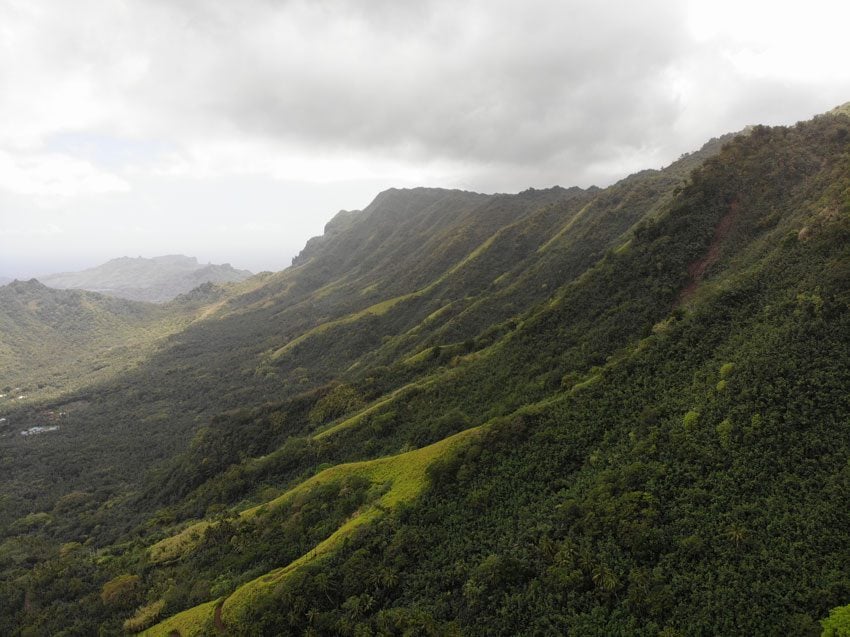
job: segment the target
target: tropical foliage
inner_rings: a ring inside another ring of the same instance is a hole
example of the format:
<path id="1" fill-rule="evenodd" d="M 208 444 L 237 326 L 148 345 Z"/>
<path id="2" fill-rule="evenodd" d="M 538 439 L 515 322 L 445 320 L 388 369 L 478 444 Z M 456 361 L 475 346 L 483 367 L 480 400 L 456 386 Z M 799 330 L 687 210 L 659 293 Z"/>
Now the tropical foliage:
<path id="1" fill-rule="evenodd" d="M 490 196 L 432 189 L 387 191 L 363 211 L 340 213 L 285 272 L 250 279 L 227 291 L 203 290 L 165 308 L 131 305 L 157 337 L 127 348 L 132 364 L 4 409 L 9 421 L 33 423 L 50 411 L 66 412 L 58 432 L 0 437 L 0 634 L 66 634 L 405 635 L 846 635 L 850 580 L 850 395 L 850 118 L 838 111 L 792 127 L 760 128 L 710 144 L 661 171 L 644 171 L 606 189 L 559 189 Z M 123 327 L 104 326 L 101 337 L 123 338 Z"/>

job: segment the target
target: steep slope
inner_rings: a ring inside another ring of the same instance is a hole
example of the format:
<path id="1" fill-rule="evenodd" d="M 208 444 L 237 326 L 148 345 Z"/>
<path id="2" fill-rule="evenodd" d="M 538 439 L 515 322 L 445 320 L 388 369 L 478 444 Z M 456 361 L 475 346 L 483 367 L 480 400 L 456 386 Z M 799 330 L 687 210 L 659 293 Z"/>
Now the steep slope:
<path id="1" fill-rule="evenodd" d="M 241 352 L 219 374 L 254 361 L 255 369 L 242 369 L 242 375 L 256 371 L 280 382 L 312 387 L 337 377 L 357 361 L 361 366 L 391 365 L 435 345 L 460 343 L 473 338 L 551 294 L 561 284 L 579 275 L 608 249 L 622 242 L 619 237 L 636 221 L 651 213 L 700 159 L 680 162 L 663 172 L 647 171 L 606 192 L 571 190 L 528 191 L 516 196 L 487 196 L 424 189 L 385 192 L 363 213 L 346 213 L 346 232 L 331 232 L 296 260 L 297 266 L 271 278 L 264 287 L 245 297 L 232 299 L 221 309 L 220 320 L 183 335 L 189 348 L 208 358 L 196 365 L 213 368 L 221 364 L 220 353 L 203 348 L 200 341 L 232 337 L 245 340 L 246 350 L 233 343 L 234 351 Z M 704 153 L 703 157 L 719 150 L 719 141 Z M 577 217 L 575 233 L 569 231 L 572 218 Z"/>
<path id="2" fill-rule="evenodd" d="M 352 313 L 368 320 L 379 318 L 380 308 L 393 305 L 392 293 L 409 291 L 411 303 L 400 305 L 401 314 L 387 317 L 415 324 L 434 310 L 416 302 L 419 271 L 429 269 L 439 275 L 467 257 L 452 236 L 467 236 L 466 251 L 474 250 L 504 224 L 530 214 L 554 199 L 583 196 L 577 189 L 534 192 L 517 197 L 479 195 L 422 189 L 408 193 L 390 192 L 362 213 L 365 220 L 356 237 L 333 246 L 323 257 L 280 274 L 254 277 L 231 291 L 199 290 L 184 302 L 194 303 L 202 319 L 164 341 L 146 359 L 123 373 L 106 377 L 100 383 L 26 411 L 10 414 L 18 423 L 45 411 L 67 411 L 66 404 L 75 404 L 75 419 L 86 426 L 65 428 L 63 436 L 39 437 L 36 442 L 14 437 L 0 440 L 5 453 L 20 460 L 9 463 L 0 478 L 12 494 L 6 519 L 11 522 L 28 512 L 49 509 L 67 492 L 87 489 L 91 479 L 81 465 L 101 473 L 100 487 L 106 499 L 138 488 L 153 464 L 184 450 L 196 432 L 214 416 L 233 409 L 272 404 L 265 412 L 282 413 L 296 404 L 321 398 L 326 383 L 345 369 L 359 352 L 381 343 L 381 330 L 366 333 L 350 332 L 345 340 L 337 340 L 340 357 L 320 356 L 307 367 L 270 361 L 270 355 L 301 335 L 339 317 L 344 324 L 361 327 L 360 321 L 345 321 Z M 164 468 L 156 474 L 164 476 L 146 484 L 148 493 L 162 490 L 164 499 L 172 500 L 229 464 L 232 445 L 212 442 L 214 458 L 190 470 L 196 475 L 184 476 L 186 468 L 178 458 L 174 471 Z M 414 274 L 411 280 L 395 277 L 395 289 L 386 294 L 376 284 L 388 277 L 385 260 L 360 273 L 350 266 L 345 251 L 357 251 L 363 259 L 370 253 L 362 247 L 368 236 L 384 242 L 381 249 L 402 259 Z M 259 431 L 251 446 L 253 452 L 269 451 L 300 430 L 298 421 Z M 157 501 L 147 501 L 143 508 L 121 496 L 107 514 L 130 526 Z M 435 243 L 426 251 L 416 252 L 424 236 L 415 230 L 423 224 L 448 247 L 446 252 Z M 384 381 L 369 390 L 367 400 L 377 396 L 404 379 L 384 374 Z M 235 417 L 227 415 L 214 419 L 204 431 L 219 431 Z M 99 542 L 114 537 L 115 526 L 101 524 Z M 361 449 L 353 449 L 349 459 L 363 458 Z M 177 488 L 166 494 L 166 485 L 177 481 Z M 97 525 L 87 525 L 89 535 Z M 328 285 L 328 276 L 338 277 Z"/>
<path id="3" fill-rule="evenodd" d="M 54 274 L 41 277 L 41 282 L 50 287 L 65 289 L 82 289 L 132 300 L 159 303 L 168 301 L 205 283 L 221 284 L 239 282 L 251 276 L 251 272 L 235 269 L 229 264 L 199 264 L 196 258 L 179 255 L 170 255 L 147 259 L 122 257 L 83 271 Z"/>
<path id="4" fill-rule="evenodd" d="M 391 191 L 381 196 L 350 225 L 348 232 L 329 238 L 321 251 L 301 265 L 271 277 L 251 293 L 228 299 L 210 321 L 197 324 L 176 337 L 171 347 L 124 381 L 131 386 L 144 381 L 147 401 L 162 404 L 179 402 L 181 408 L 167 422 L 168 430 L 145 430 L 147 443 L 161 439 L 163 446 L 179 445 L 199 414 L 276 399 L 292 399 L 300 392 L 319 390 L 326 383 L 338 378 L 363 379 L 358 391 L 369 401 L 405 385 L 442 361 L 429 358 L 407 365 L 411 358 L 440 343 L 432 341 L 437 317 L 488 293 L 490 282 L 519 260 L 531 257 L 565 223 L 600 193 L 571 190 L 528 191 L 517 196 L 487 196 L 418 188 L 410 193 Z M 178 459 L 174 472 L 163 478 L 162 497 L 171 502 L 232 461 L 232 441 L 220 441 L 203 447 L 207 456 L 203 465 Z M 309 430 L 310 424 L 289 422 L 286 427 L 262 431 L 251 445 L 253 454 L 270 451 L 287 436 Z M 353 460 L 402 449 L 415 426 L 367 451 L 360 443 L 331 460 Z M 502 331 L 499 319 L 481 324 L 481 332 L 495 328 L 478 342 L 447 343 L 443 357 L 486 346 Z M 373 258 L 373 251 L 392 254 L 406 276 L 388 277 L 387 260 Z M 215 436 L 227 430 L 228 417 L 206 430 Z M 527 303 L 550 297 L 551 290 L 536 288 Z M 419 434 L 413 444 L 436 441 L 435 433 Z M 417 246 L 432 235 L 439 238 L 422 251 Z M 432 281 L 422 286 L 422 272 L 431 271 Z M 381 236 L 382 247 L 363 248 Z M 508 250 L 503 242 L 513 237 L 514 249 Z M 351 265 L 371 258 L 370 265 Z M 368 356 L 381 357 L 377 366 Z M 179 423 L 182 415 L 195 419 Z M 564 280 L 577 273 L 564 272 Z M 103 417 L 91 414 L 92 422 Z"/>
<path id="5" fill-rule="evenodd" d="M 27 510 L 9 473 L 35 471 L 12 460 L 5 465 L 4 542 L 0 546 L 0 631 L 83 634 L 149 630 L 151 635 L 234 634 L 810 634 L 828 611 L 850 599 L 847 444 L 850 316 L 850 119 L 839 113 L 788 128 L 759 128 L 659 172 L 641 173 L 609 189 L 531 191 L 512 197 L 420 189 L 384 193 L 366 211 L 342 214 L 284 273 L 266 276 L 234 295 L 201 290 L 205 318 L 179 334 L 136 370 L 90 390 L 84 432 L 115 443 L 120 472 L 97 460 L 101 490 L 50 456 L 49 440 L 5 450 L 3 457 L 60 467 L 62 486 Z M 140 480 L 138 467 L 170 455 L 172 459 Z"/>
<path id="6" fill-rule="evenodd" d="M 231 631 L 306 630 L 347 633 L 357 626 L 481 634 L 516 634 L 521 631 L 657 634 L 720 632 L 725 634 L 794 633 L 816 630 L 815 620 L 841 601 L 847 581 L 833 569 L 847 560 L 847 512 L 835 488 L 844 482 L 850 447 L 833 445 L 850 416 L 842 388 L 850 378 L 850 359 L 838 354 L 850 334 L 847 280 L 835 268 L 848 262 L 846 237 L 850 227 L 848 121 L 823 119 L 795 130 L 758 128 L 700 171 L 658 220 L 638 227 L 628 248 L 611 254 L 525 320 L 493 352 L 410 399 L 443 409 L 477 406 L 475 390 L 491 405 L 515 385 L 523 392 L 514 417 L 490 421 L 482 444 L 471 444 L 432 473 L 434 487 L 414 513 L 381 521 L 345 548 L 292 570 L 288 578 L 246 604 L 225 601 L 216 617 Z M 549 398 L 536 380 L 552 374 L 565 372 L 563 387 Z M 544 400 L 533 407 L 521 406 L 537 393 Z M 341 586 L 321 586 L 333 572 Z M 249 594 L 238 588 L 234 600 Z"/>

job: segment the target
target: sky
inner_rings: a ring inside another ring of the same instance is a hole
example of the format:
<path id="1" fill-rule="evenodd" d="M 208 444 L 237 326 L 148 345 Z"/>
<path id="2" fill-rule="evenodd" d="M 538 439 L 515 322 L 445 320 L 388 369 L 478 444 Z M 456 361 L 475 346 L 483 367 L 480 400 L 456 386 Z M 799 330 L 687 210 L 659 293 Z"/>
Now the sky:
<path id="1" fill-rule="evenodd" d="M 340 209 L 362 209 L 384 188 L 426 185 L 489 192 L 515 192 L 530 187 L 607 185 L 639 169 L 662 167 L 713 137 L 754 124 L 792 124 L 850 100 L 850 4 L 842 1 L 614 0 L 370 0 L 0 0 L 0 275 L 21 278 L 94 266 L 113 257 L 184 254 L 255 271 L 284 269 L 305 243 Z"/>

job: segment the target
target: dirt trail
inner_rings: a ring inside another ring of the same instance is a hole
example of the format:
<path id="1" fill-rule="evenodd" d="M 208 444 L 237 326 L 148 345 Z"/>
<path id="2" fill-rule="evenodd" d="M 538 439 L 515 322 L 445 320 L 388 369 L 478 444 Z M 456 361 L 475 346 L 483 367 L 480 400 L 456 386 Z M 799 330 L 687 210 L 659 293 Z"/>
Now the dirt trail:
<path id="1" fill-rule="evenodd" d="M 739 206 L 737 199 L 730 203 L 729 209 L 715 228 L 711 243 L 703 257 L 692 263 L 688 268 L 690 278 L 689 282 L 682 290 L 678 299 L 677 306 L 688 300 L 696 290 L 706 271 L 719 259 L 721 244 L 728 234 L 739 213 Z"/>
<path id="2" fill-rule="evenodd" d="M 220 633 L 226 633 L 226 627 L 222 619 L 221 614 L 222 610 L 223 602 L 218 604 L 215 608 L 214 615 L 214 625 L 216 630 Z"/>

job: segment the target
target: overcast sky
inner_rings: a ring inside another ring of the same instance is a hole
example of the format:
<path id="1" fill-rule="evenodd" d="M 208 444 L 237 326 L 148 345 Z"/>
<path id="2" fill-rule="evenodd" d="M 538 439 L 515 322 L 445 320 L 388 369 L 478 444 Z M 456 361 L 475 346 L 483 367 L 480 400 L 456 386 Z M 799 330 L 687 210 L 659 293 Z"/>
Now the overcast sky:
<path id="1" fill-rule="evenodd" d="M 254 270 L 281 269 L 338 209 L 362 208 L 384 188 L 424 185 L 504 192 L 554 185 L 606 185 L 638 169 L 663 166 L 710 138 L 752 123 L 791 124 L 850 100 L 850 2 L 777 2 L 652 0 L 591 1 L 325 0 L 0 0 L 0 275 L 22 277 L 95 265 L 111 257 L 181 253 Z"/>

